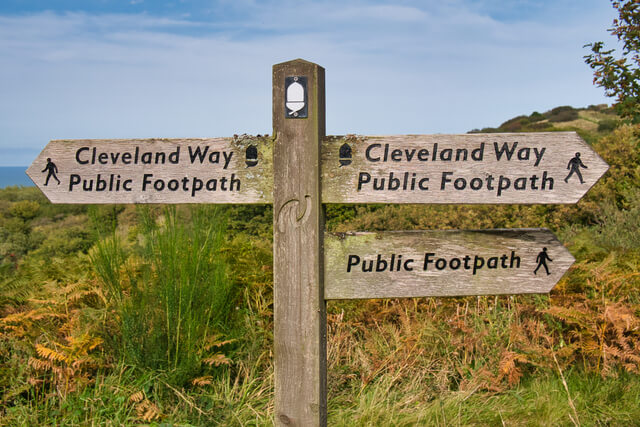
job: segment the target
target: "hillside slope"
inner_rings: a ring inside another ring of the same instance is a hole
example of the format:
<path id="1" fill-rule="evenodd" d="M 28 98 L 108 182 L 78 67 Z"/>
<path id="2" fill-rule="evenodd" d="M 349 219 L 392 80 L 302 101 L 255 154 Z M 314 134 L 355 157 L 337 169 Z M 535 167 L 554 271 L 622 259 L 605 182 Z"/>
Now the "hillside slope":
<path id="1" fill-rule="evenodd" d="M 572 130 L 593 133 L 605 134 L 611 131 L 621 124 L 621 121 L 613 109 L 605 104 L 593 105 L 586 108 L 574 108 L 570 106 L 559 106 L 543 113 L 534 112 L 529 115 L 520 115 L 506 121 L 496 128 L 490 127 L 470 131 L 470 133 L 513 132 L 532 132 L 563 131 Z"/>

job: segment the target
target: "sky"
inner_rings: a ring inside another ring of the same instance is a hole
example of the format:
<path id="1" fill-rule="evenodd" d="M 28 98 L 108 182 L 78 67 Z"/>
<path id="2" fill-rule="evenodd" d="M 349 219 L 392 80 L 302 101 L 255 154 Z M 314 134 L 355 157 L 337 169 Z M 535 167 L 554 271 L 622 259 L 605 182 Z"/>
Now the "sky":
<path id="1" fill-rule="evenodd" d="M 543 112 L 564 104 L 579 107 L 612 102 L 593 82 L 592 71 L 584 64 L 585 44 L 601 40 L 612 43 L 608 30 L 616 14 L 608 0 L 402 0 L 396 1 L 332 0 L 318 1 L 296 0 L 0 0 L 0 166 L 28 166 L 51 139 L 66 139 L 216 137 L 243 134 L 271 134 L 271 71 L 274 64 L 300 58 L 319 64 L 326 69 L 326 127 L 328 135 L 354 134 L 367 135 L 465 133 L 474 128 L 495 127 L 517 115 Z"/>

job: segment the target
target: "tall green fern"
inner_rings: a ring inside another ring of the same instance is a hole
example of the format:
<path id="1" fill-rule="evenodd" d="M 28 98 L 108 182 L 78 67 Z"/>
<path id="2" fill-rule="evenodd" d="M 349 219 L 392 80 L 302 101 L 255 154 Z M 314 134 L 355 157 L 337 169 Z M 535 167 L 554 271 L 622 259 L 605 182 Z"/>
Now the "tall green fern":
<path id="1" fill-rule="evenodd" d="M 20 303 L 26 300 L 31 293 L 31 287 L 28 281 L 23 277 L 17 274 L 12 264 L 10 263 L 0 263 L 0 308 L 7 304 L 13 304 Z"/>

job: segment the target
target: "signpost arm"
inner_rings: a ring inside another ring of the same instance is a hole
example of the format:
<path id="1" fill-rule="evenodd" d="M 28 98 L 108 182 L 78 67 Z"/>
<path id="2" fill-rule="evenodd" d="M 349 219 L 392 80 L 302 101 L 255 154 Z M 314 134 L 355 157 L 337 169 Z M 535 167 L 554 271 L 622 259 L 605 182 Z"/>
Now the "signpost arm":
<path id="1" fill-rule="evenodd" d="M 273 126 L 275 138 L 274 158 L 274 343 L 275 397 L 275 425 L 326 426 L 326 307 L 324 299 L 322 252 L 324 224 L 320 190 L 320 144 L 325 132 L 324 68 L 300 59 L 273 66 Z"/>

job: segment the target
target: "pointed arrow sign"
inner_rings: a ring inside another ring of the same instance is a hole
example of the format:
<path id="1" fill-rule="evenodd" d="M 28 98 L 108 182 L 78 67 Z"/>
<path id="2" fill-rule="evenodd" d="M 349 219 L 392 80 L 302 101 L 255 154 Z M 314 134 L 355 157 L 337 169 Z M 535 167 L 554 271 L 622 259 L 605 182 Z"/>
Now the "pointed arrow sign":
<path id="1" fill-rule="evenodd" d="M 574 262 L 574 258 L 548 229 L 521 229 L 501 230 L 467 231 L 447 230 L 338 234 L 325 233 L 325 299 L 350 299 L 515 294 L 549 292 Z"/>
<path id="2" fill-rule="evenodd" d="M 324 203 L 438 203 L 461 204 L 497 204 L 510 203 L 527 204 L 542 203 L 546 204 L 575 203 L 588 191 L 607 170 L 608 166 L 587 143 L 574 132 L 547 132 L 543 133 L 521 133 L 438 135 L 370 136 L 326 137 L 322 149 L 322 198 Z"/>
<path id="3" fill-rule="evenodd" d="M 51 141 L 28 169 L 27 173 L 33 181 L 53 203 L 272 203 L 273 168 L 272 151 L 273 142 L 271 138 L 243 135 L 231 138 L 185 139 L 80 140 L 63 140 Z"/>
<path id="4" fill-rule="evenodd" d="M 426 203 L 493 204 L 576 203 L 607 170 L 609 166 L 574 132 L 551 133 L 389 136 L 385 137 L 328 136 L 322 144 L 322 203 Z M 271 203 L 273 199 L 272 138 L 244 136 L 231 138 L 119 140 L 68 140 L 51 141 L 26 172 L 53 203 Z"/>

